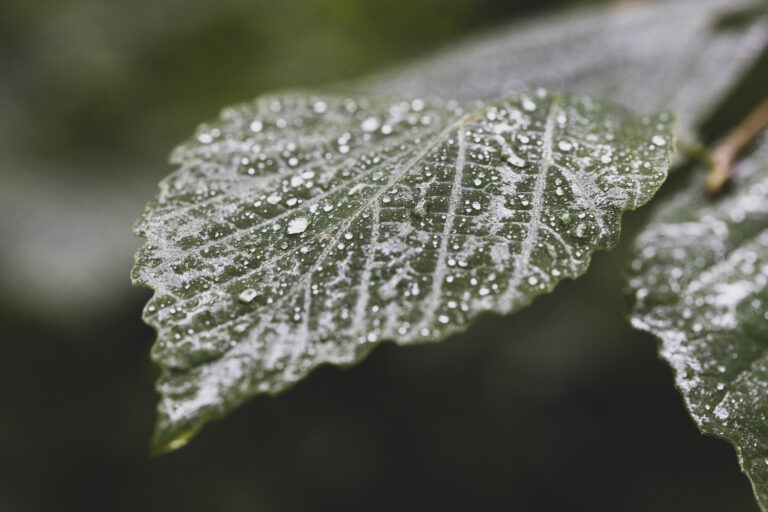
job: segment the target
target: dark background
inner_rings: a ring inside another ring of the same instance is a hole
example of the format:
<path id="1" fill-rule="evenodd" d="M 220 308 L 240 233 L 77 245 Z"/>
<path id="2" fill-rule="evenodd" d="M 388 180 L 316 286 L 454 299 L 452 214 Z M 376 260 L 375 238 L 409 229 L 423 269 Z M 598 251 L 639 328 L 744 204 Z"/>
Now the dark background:
<path id="1" fill-rule="evenodd" d="M 131 288 L 128 278 L 132 255 L 140 243 L 129 230 L 160 178 L 173 169 L 164 162 L 170 149 L 226 104 L 245 100 L 270 89 L 346 80 L 417 56 L 466 34 L 577 1 L 389 0 L 54 1 L 4 0 L 0 5 L 0 246 L 0 511 L 106 510 L 275 511 L 314 510 L 426 510 L 755 511 L 751 491 L 729 444 L 699 435 L 673 385 L 671 370 L 657 358 L 654 338 L 632 330 L 623 318 L 622 276 L 632 235 L 641 227 L 646 212 L 628 213 L 620 247 L 595 256 L 590 272 L 510 318 L 483 317 L 466 333 L 436 345 L 402 348 L 387 343 L 352 370 L 323 367 L 281 397 L 258 397 L 224 420 L 210 425 L 184 449 L 152 460 L 148 448 L 154 417 L 156 369 L 147 356 L 155 334 L 139 318 L 149 291 Z M 716 119 L 706 127 L 716 135 Z"/>

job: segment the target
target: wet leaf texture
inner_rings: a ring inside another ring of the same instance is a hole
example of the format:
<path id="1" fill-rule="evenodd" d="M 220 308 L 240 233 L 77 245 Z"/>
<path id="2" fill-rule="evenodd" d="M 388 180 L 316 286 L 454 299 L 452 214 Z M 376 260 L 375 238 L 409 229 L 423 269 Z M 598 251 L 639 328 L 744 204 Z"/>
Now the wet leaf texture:
<path id="1" fill-rule="evenodd" d="M 159 331 L 152 357 L 162 367 L 160 416 L 155 442 L 158 451 L 179 447 L 208 420 L 221 416 L 256 393 L 277 393 L 322 363 L 349 364 L 359 360 L 383 339 L 408 344 L 440 340 L 465 328 L 480 312 L 510 313 L 528 304 L 535 296 L 549 291 L 563 278 L 582 275 L 594 250 L 609 248 L 617 241 L 621 211 L 643 205 L 664 181 L 673 149 L 671 115 L 641 118 L 586 97 L 557 95 L 541 89 L 490 102 L 379 99 L 294 92 L 262 97 L 255 102 L 225 110 L 218 122 L 200 127 L 195 138 L 177 149 L 172 159 L 181 167 L 161 183 L 161 191 L 137 224 L 137 232 L 147 239 L 134 268 L 133 279 L 157 291 L 145 309 L 145 320 Z"/>
<path id="2" fill-rule="evenodd" d="M 751 479 L 756 496 L 763 510 L 768 510 L 768 140 L 763 140 L 759 148 L 738 167 L 731 191 L 716 201 L 710 200 L 704 190 L 704 181 L 699 173 L 691 184 L 663 205 L 636 242 L 637 259 L 632 264 L 631 292 L 635 302 L 631 312 L 634 327 L 656 334 L 661 340 L 661 355 L 674 368 L 676 383 L 694 420 L 702 431 L 728 440 L 736 447 L 743 470 Z"/>

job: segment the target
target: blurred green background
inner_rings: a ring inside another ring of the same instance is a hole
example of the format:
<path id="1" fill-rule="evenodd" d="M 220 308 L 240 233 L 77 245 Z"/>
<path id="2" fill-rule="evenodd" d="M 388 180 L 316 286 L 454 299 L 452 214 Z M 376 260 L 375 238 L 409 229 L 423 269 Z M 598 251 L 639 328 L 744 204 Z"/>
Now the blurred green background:
<path id="1" fill-rule="evenodd" d="M 0 5 L 0 314 L 4 328 L 0 348 L 0 511 L 103 510 L 277 511 L 320 510 L 424 510 L 755 511 L 749 485 L 727 443 L 699 435 L 673 386 L 671 371 L 657 358 L 652 337 L 633 331 L 623 319 L 622 275 L 632 234 L 641 226 L 645 212 L 629 213 L 619 249 L 596 256 L 589 275 L 535 301 L 532 307 L 509 318 L 484 317 L 469 332 L 436 345 L 406 348 L 385 344 L 359 366 L 345 371 L 325 366 L 279 398 L 260 397 L 205 430 L 183 450 L 152 460 L 147 449 L 154 419 L 156 369 L 147 356 L 154 334 L 139 318 L 149 291 L 131 288 L 127 275 L 140 241 L 131 235 L 131 226 L 163 176 L 173 170 L 165 161 L 171 148 L 226 104 L 246 100 L 270 89 L 348 80 L 414 58 L 464 35 L 577 2 L 552 0 L 221 0 L 214 2 L 199 0 L 4 0 Z"/>

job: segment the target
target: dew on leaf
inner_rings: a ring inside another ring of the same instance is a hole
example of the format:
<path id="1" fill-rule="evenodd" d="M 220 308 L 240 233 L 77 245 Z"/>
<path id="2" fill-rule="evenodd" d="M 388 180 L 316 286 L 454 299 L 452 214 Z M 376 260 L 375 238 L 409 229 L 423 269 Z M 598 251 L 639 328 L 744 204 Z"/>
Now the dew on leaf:
<path id="1" fill-rule="evenodd" d="M 378 118 L 374 117 L 369 117 L 362 122 L 361 125 L 362 130 L 366 132 L 372 132 L 378 129 L 380 125 Z"/>
<path id="2" fill-rule="evenodd" d="M 303 217 L 299 217 L 291 220 L 288 224 L 287 229 L 287 233 L 291 235 L 303 233 L 307 229 L 309 222 L 307 218 Z"/>
<path id="3" fill-rule="evenodd" d="M 206 203 L 191 216 L 168 207 L 149 209 L 141 229 L 151 232 L 151 255 L 138 269 L 142 280 L 187 298 L 192 276 L 205 292 L 179 302 L 179 315 L 146 315 L 165 343 L 178 333 L 195 346 L 182 353 L 165 352 L 161 366 L 185 364 L 212 377 L 199 388 L 216 406 L 228 411 L 262 387 L 278 393 L 323 362 L 350 363 L 362 357 L 359 344 L 389 339 L 404 343 L 423 342 L 460 329 L 482 311 L 514 312 L 557 283 L 559 275 L 578 276 L 587 268 L 583 255 L 607 246 L 606 240 L 578 239 L 567 225 L 581 212 L 591 212 L 588 221 L 616 235 L 619 211 L 645 203 L 663 178 L 669 150 L 651 148 L 649 130 L 659 134 L 657 127 L 641 125 L 627 112 L 583 99 L 538 91 L 491 102 L 424 100 L 389 100 L 292 93 L 267 98 L 229 111 L 225 119 L 200 130 L 211 135 L 214 147 L 193 140 L 183 149 L 189 156 L 172 181 L 165 182 L 162 194 L 169 199 L 192 196 Z M 595 159 L 610 152 L 622 167 L 639 169 L 616 180 L 616 169 L 594 169 L 564 153 L 557 143 L 585 139 L 598 126 L 601 137 L 589 143 Z M 163 402 L 181 408 L 162 408 L 161 423 L 170 430 L 181 420 L 200 425 L 206 419 L 193 391 Z M 644 142 L 651 170 L 640 169 L 644 160 L 627 149 L 636 141 Z M 199 312 L 210 313 L 210 325 L 190 321 Z M 205 261 L 181 264 L 184 254 L 199 254 Z M 617 140 L 608 145 L 602 132 L 616 130 Z M 228 288 L 234 279 L 250 288 L 241 292 Z M 244 178 L 245 167 L 255 169 L 254 178 Z M 172 388 L 173 375 L 161 385 Z M 176 243 L 183 238 L 193 251 Z M 259 119 L 258 133 L 250 128 Z"/>
<path id="4" fill-rule="evenodd" d="M 240 302 L 247 303 L 251 302 L 258 294 L 256 290 L 251 288 L 249 288 L 244 290 L 238 295 L 238 299 Z"/>
<path id="5" fill-rule="evenodd" d="M 326 112 L 328 107 L 326 102 L 324 101 L 315 101 L 313 105 L 313 111 L 318 114 L 322 114 Z"/>

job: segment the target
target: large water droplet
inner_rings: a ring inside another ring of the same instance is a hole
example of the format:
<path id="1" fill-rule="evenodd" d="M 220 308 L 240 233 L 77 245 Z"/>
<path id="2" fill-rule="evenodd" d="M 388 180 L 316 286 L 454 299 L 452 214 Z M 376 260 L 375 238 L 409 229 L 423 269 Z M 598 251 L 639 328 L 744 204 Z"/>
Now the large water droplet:
<path id="1" fill-rule="evenodd" d="M 380 125 L 380 123 L 378 119 L 374 117 L 370 117 L 366 119 L 361 123 L 361 128 L 366 132 L 372 132 L 378 129 Z"/>
<path id="2" fill-rule="evenodd" d="M 536 105 L 532 100 L 528 98 L 524 98 L 522 102 L 522 105 L 523 109 L 530 112 L 535 110 L 536 109 Z"/>
<path id="3" fill-rule="evenodd" d="M 249 303 L 258 295 L 257 291 L 251 288 L 242 291 L 238 296 L 239 300 L 244 303 Z"/>
<path id="4" fill-rule="evenodd" d="M 318 100 L 320 101 L 316 101 L 313 105 L 313 108 L 314 112 L 318 114 L 322 114 L 326 112 L 327 110 L 327 103 L 321 100 Z"/>
<path id="5" fill-rule="evenodd" d="M 287 229 L 287 233 L 293 235 L 303 233 L 307 229 L 309 222 L 306 217 L 299 217 L 291 220 L 288 224 Z"/>

